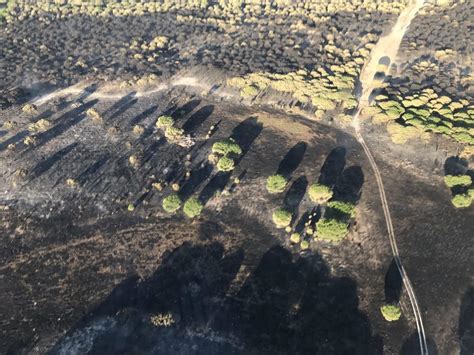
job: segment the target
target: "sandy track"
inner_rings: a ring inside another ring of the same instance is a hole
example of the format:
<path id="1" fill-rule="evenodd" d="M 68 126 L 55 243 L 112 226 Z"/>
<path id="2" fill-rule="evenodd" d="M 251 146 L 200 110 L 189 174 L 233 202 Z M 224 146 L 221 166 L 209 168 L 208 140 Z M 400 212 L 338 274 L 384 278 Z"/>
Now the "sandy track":
<path id="1" fill-rule="evenodd" d="M 354 129 L 356 138 L 363 148 L 366 155 L 370 163 L 375 176 L 384 213 L 391 250 L 397 267 L 408 295 L 415 320 L 418 334 L 420 349 L 422 355 L 428 354 L 428 350 L 425 332 L 422 318 L 417 299 L 412 285 L 401 261 L 389 208 L 381 175 L 375 160 L 361 133 L 359 119 L 361 111 L 369 105 L 369 98 L 371 93 L 376 87 L 376 82 L 374 78 L 378 70 L 382 58 L 388 58 L 392 64 L 395 61 L 400 44 L 406 31 L 417 12 L 421 9 L 424 4 L 425 0 L 413 0 L 400 15 L 391 31 L 388 35 L 381 37 L 371 53 L 371 57 L 369 61 L 363 69 L 360 76 L 360 80 L 362 87 L 362 91 L 359 101 L 358 109 L 352 120 L 352 125 Z"/>

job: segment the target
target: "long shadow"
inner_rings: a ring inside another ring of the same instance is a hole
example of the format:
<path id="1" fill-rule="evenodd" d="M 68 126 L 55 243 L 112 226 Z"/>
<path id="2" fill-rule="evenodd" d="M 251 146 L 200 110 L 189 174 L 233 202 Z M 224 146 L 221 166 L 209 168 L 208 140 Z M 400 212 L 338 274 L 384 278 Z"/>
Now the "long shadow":
<path id="1" fill-rule="evenodd" d="M 3 142 L 0 143 L 0 151 L 2 151 L 6 149 L 10 144 L 14 144 L 22 140 L 28 136 L 29 135 L 29 131 L 28 130 L 24 130 L 17 133 L 13 136 L 9 138 Z"/>
<path id="2" fill-rule="evenodd" d="M 189 101 L 180 107 L 173 110 L 172 114 L 171 112 L 171 117 L 173 117 L 173 119 L 178 120 L 183 117 L 187 116 L 190 113 L 197 107 L 198 107 L 201 102 L 202 101 L 198 99 L 194 99 Z"/>
<path id="3" fill-rule="evenodd" d="M 229 294 L 230 287 L 242 264 L 244 255 L 242 249 L 226 254 L 221 244 L 215 242 L 202 245 L 185 244 L 164 255 L 162 265 L 149 277 L 140 281 L 138 277 L 131 277 L 118 285 L 101 304 L 86 316 L 55 344 L 49 354 L 61 354 L 87 335 L 88 354 L 188 353 L 211 354 L 381 354 L 383 347 L 379 337 L 373 336 L 369 320 L 358 308 L 357 286 L 351 278 L 332 276 L 324 260 L 318 255 L 294 259 L 290 252 L 279 246 L 273 247 L 264 254 L 253 272 L 248 276 L 240 289 Z M 150 321 L 150 315 L 170 314 L 176 323 L 167 326 L 153 326 Z M 211 228 L 210 235 L 216 234 L 216 226 L 206 226 Z"/>
<path id="4" fill-rule="evenodd" d="M 110 107 L 106 110 L 104 111 L 103 116 L 108 115 L 112 116 L 113 111 L 118 111 L 122 109 L 125 105 L 126 106 L 135 99 L 136 92 L 132 91 L 126 95 L 121 98 Z"/>
<path id="5" fill-rule="evenodd" d="M 189 117 L 185 123 L 183 124 L 182 129 L 188 134 L 199 128 L 209 116 L 213 113 L 214 109 L 214 105 L 208 105 L 201 108 Z"/>
<path id="6" fill-rule="evenodd" d="M 252 145 L 257 138 L 260 134 L 264 126 L 256 120 L 258 119 L 254 117 L 249 117 L 241 122 L 235 127 L 233 129 L 231 133 L 230 138 L 234 139 L 238 143 L 242 150 L 242 154 L 239 158 L 237 162 L 243 159 L 243 158 L 247 153 L 250 149 Z"/>
<path id="7" fill-rule="evenodd" d="M 38 143 L 34 146 L 37 147 L 42 146 L 53 139 L 66 131 L 81 121 L 85 118 L 84 112 L 89 108 L 95 105 L 99 100 L 93 100 L 84 104 L 79 107 L 67 112 L 56 121 L 60 123 L 58 123 L 50 129 L 44 132 L 37 135 Z"/>
<path id="8" fill-rule="evenodd" d="M 402 287 L 402 279 L 397 267 L 395 260 L 392 260 L 386 273 L 385 278 L 384 288 L 385 294 L 385 301 L 388 303 L 398 303 L 400 299 Z"/>
<path id="9" fill-rule="evenodd" d="M 0 137 L 2 137 L 8 133 L 8 131 L 2 131 L 4 130 L 0 131 Z"/>
<path id="10" fill-rule="evenodd" d="M 464 159 L 456 156 L 453 156 L 446 159 L 444 165 L 444 171 L 445 175 L 460 175 L 465 174 L 468 169 L 468 164 L 467 160 Z"/>
<path id="11" fill-rule="evenodd" d="M 82 93 L 80 95 L 77 99 L 77 101 L 82 101 L 84 100 L 91 95 L 96 91 L 98 87 L 97 83 L 92 83 L 92 84 L 83 89 Z"/>
<path id="12" fill-rule="evenodd" d="M 138 99 L 134 98 L 126 102 L 122 105 L 115 111 L 111 113 L 110 114 L 109 119 L 106 121 L 110 122 L 114 120 L 118 117 L 119 117 L 126 111 L 138 102 Z"/>
<path id="13" fill-rule="evenodd" d="M 323 164 L 318 182 L 325 185 L 333 187 L 337 182 L 341 175 L 344 169 L 346 162 L 346 149 L 343 147 L 335 147 L 330 153 Z"/>
<path id="14" fill-rule="evenodd" d="M 154 105 L 133 118 L 132 119 L 129 124 L 130 126 L 134 126 L 144 120 L 149 116 L 155 113 L 158 107 L 157 105 Z"/>
<path id="15" fill-rule="evenodd" d="M 460 347 L 460 355 L 469 355 L 474 354 L 474 287 L 470 287 L 466 292 L 463 297 L 461 302 L 458 332 Z"/>
<path id="16" fill-rule="evenodd" d="M 230 179 L 232 172 L 217 172 L 210 180 L 202 190 L 199 195 L 198 200 L 204 205 L 213 197 L 218 193 L 223 191 L 225 187 L 228 183 Z"/>
<path id="17" fill-rule="evenodd" d="M 207 162 L 201 162 L 198 167 L 193 169 L 190 176 L 182 186 L 179 193 L 180 198 L 184 201 L 188 199 L 199 187 L 211 174 L 213 169 L 212 165 Z"/>
<path id="18" fill-rule="evenodd" d="M 55 153 L 51 156 L 39 163 L 32 169 L 31 174 L 32 179 L 36 178 L 40 176 L 46 172 L 56 163 L 62 159 L 72 151 L 79 143 L 76 142 L 69 145 Z"/>
<path id="19" fill-rule="evenodd" d="M 285 195 L 284 200 L 284 207 L 288 210 L 292 212 L 295 217 L 298 210 L 300 204 L 305 195 L 308 184 L 308 180 L 307 180 L 306 176 L 301 176 L 293 182 Z"/>
<path id="20" fill-rule="evenodd" d="M 110 158 L 110 155 L 111 154 L 107 153 L 103 155 L 93 164 L 80 173 L 76 179 L 77 181 L 80 185 L 84 185 L 88 180 L 88 179 L 94 175 L 108 162 Z"/>
<path id="21" fill-rule="evenodd" d="M 304 142 L 299 142 L 293 146 L 286 154 L 280 163 L 277 170 L 277 174 L 281 175 L 290 180 L 291 175 L 298 167 L 302 161 L 308 145 Z"/>

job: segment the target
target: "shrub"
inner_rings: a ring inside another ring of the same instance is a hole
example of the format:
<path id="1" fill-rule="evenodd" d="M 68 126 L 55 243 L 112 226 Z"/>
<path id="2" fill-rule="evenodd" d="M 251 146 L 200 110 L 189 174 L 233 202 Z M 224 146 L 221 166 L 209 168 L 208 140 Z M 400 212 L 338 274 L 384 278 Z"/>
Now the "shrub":
<path id="1" fill-rule="evenodd" d="M 291 233 L 290 240 L 291 242 L 296 244 L 300 243 L 301 238 L 299 233 L 293 233 L 292 235 Z"/>
<path id="2" fill-rule="evenodd" d="M 284 191 L 286 187 L 287 183 L 287 180 L 281 175 L 273 175 L 269 177 L 268 176 L 266 188 L 268 192 L 273 193 L 280 193 Z"/>
<path id="3" fill-rule="evenodd" d="M 385 320 L 389 321 L 389 322 L 398 320 L 401 316 L 401 308 L 397 305 L 385 304 L 387 305 L 383 305 L 380 309 L 383 316 Z"/>
<path id="4" fill-rule="evenodd" d="M 224 156 L 220 158 L 217 163 L 217 169 L 220 171 L 226 172 L 234 170 L 235 164 L 234 160 L 225 156 Z"/>
<path id="5" fill-rule="evenodd" d="M 329 211 L 330 215 L 333 215 L 340 218 L 340 217 L 344 217 L 353 218 L 355 215 L 355 205 L 349 202 L 337 201 L 332 201 L 328 203 Z"/>
<path id="6" fill-rule="evenodd" d="M 317 183 L 315 183 L 310 186 L 308 193 L 310 198 L 312 202 L 319 203 L 323 203 L 327 201 L 332 197 L 333 193 L 331 189 L 327 186 Z"/>
<path id="7" fill-rule="evenodd" d="M 231 154 L 238 156 L 242 154 L 242 150 L 240 146 L 236 143 L 234 139 L 230 138 L 214 143 L 212 147 L 212 152 L 216 154 L 221 154 L 219 155 L 227 156 Z"/>
<path id="8" fill-rule="evenodd" d="M 284 209 L 280 208 L 273 213 L 272 217 L 273 221 L 278 228 L 284 228 L 290 225 L 292 218 L 292 214 L 288 211 Z"/>
<path id="9" fill-rule="evenodd" d="M 176 194 L 172 194 L 163 199 L 162 205 L 164 210 L 169 213 L 173 213 L 177 211 L 180 207 L 181 205 L 181 201 L 178 195 Z"/>
<path id="10" fill-rule="evenodd" d="M 472 180 L 470 176 L 468 175 L 456 175 L 458 176 L 452 175 L 447 175 L 443 178 L 445 182 L 448 187 L 461 186 L 469 186 L 472 184 Z"/>
<path id="11" fill-rule="evenodd" d="M 170 116 L 160 116 L 157 121 L 155 125 L 159 128 L 166 128 L 170 127 L 174 125 L 174 119 Z"/>
<path id="12" fill-rule="evenodd" d="M 168 128 L 167 126 L 165 133 L 165 137 L 171 141 L 177 141 L 183 138 L 184 134 L 184 130 L 173 126 L 169 126 Z"/>
<path id="13" fill-rule="evenodd" d="M 457 194 L 451 200 L 453 205 L 457 208 L 465 208 L 470 206 L 472 202 L 472 198 L 470 194 Z"/>
<path id="14" fill-rule="evenodd" d="M 303 240 L 302 242 L 301 240 L 300 247 L 303 250 L 307 250 L 309 247 L 309 242 L 305 240 Z"/>
<path id="15" fill-rule="evenodd" d="M 186 201 L 183 207 L 184 212 L 189 218 L 193 218 L 199 215 L 202 211 L 203 206 L 199 201 L 197 198 L 193 197 Z"/>
<path id="16" fill-rule="evenodd" d="M 323 218 L 318 221 L 316 225 L 317 231 L 317 235 L 320 239 L 336 243 L 341 241 L 347 235 L 348 231 L 348 227 L 347 223 L 333 218 Z"/>

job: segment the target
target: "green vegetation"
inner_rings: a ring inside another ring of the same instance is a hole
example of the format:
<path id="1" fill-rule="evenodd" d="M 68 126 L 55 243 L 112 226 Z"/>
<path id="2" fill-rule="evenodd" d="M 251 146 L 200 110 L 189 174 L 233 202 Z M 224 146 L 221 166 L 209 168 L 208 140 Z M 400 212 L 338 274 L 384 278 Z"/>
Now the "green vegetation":
<path id="1" fill-rule="evenodd" d="M 470 176 L 468 175 L 447 175 L 443 178 L 447 186 L 451 188 L 457 186 L 469 186 L 472 184 L 472 180 Z"/>
<path id="2" fill-rule="evenodd" d="M 309 196 L 311 201 L 315 203 L 323 203 L 328 201 L 333 195 L 333 193 L 330 187 L 318 183 L 314 183 L 309 187 L 308 194 Z"/>
<path id="3" fill-rule="evenodd" d="M 173 213 L 175 212 L 179 209 L 181 205 L 181 201 L 178 195 L 176 194 L 172 194 L 163 199 L 162 206 L 165 211 L 169 213 Z"/>
<path id="4" fill-rule="evenodd" d="M 192 197 L 186 201 L 183 207 L 184 212 L 189 218 L 193 218 L 199 215 L 202 211 L 203 206 L 196 197 Z"/>
<path id="5" fill-rule="evenodd" d="M 280 208 L 273 212 L 272 218 L 277 228 L 284 228 L 290 225 L 292 218 L 292 214 L 288 211 L 284 209 Z"/>
<path id="6" fill-rule="evenodd" d="M 228 156 L 224 156 L 220 158 L 217 163 L 217 167 L 219 171 L 228 172 L 233 170 L 235 166 L 235 163 L 233 159 L 226 157 Z"/>
<path id="7" fill-rule="evenodd" d="M 162 128 L 166 129 L 174 125 L 174 119 L 170 116 L 160 116 L 157 120 L 156 125 L 158 128 Z"/>
<path id="8" fill-rule="evenodd" d="M 296 244 L 300 243 L 301 239 L 301 237 L 299 233 L 292 233 L 290 237 L 290 241 L 295 244 Z"/>
<path id="9" fill-rule="evenodd" d="M 301 240 L 300 247 L 303 250 L 307 250 L 309 247 L 309 242 L 305 240 L 303 240 L 302 242 Z"/>
<path id="10" fill-rule="evenodd" d="M 268 176 L 266 188 L 268 192 L 274 194 L 283 192 L 285 189 L 287 184 L 287 180 L 281 175 L 273 175 L 269 177 Z"/>
<path id="11" fill-rule="evenodd" d="M 219 154 L 225 156 L 234 155 L 238 156 L 242 154 L 242 150 L 240 146 L 236 143 L 234 139 L 230 138 L 228 138 L 215 143 L 214 143 L 212 147 L 212 152 L 215 154 Z"/>
<path id="12" fill-rule="evenodd" d="M 165 132 L 165 136 L 169 141 L 174 142 L 178 141 L 184 137 L 184 131 L 183 129 L 172 126 L 168 126 L 170 127 L 167 127 Z"/>
<path id="13" fill-rule="evenodd" d="M 385 320 L 389 321 L 390 322 L 399 320 L 401 316 L 401 309 L 398 305 L 386 304 L 387 305 L 383 305 L 380 309 L 381 313 Z"/>
<path id="14" fill-rule="evenodd" d="M 318 238 L 327 241 L 337 243 L 341 241 L 347 235 L 348 231 L 348 224 L 345 222 L 337 219 L 331 218 L 321 218 L 316 224 L 317 234 Z"/>
<path id="15" fill-rule="evenodd" d="M 466 193 L 464 194 L 460 194 L 454 195 L 451 201 L 453 205 L 457 208 L 465 208 L 470 206 L 472 202 L 472 197 L 470 193 Z"/>
<path id="16" fill-rule="evenodd" d="M 338 219 L 351 218 L 355 217 L 355 205 L 349 202 L 335 201 L 330 201 L 327 206 L 328 208 L 326 213 Z"/>

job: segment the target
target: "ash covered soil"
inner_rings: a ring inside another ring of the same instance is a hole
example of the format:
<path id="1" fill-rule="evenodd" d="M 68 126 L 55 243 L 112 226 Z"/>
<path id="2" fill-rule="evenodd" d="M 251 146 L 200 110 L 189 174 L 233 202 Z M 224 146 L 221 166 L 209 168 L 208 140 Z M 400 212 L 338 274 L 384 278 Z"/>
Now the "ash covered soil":
<path id="1" fill-rule="evenodd" d="M 34 115 L 25 114 L 17 105 L 1 112 L 3 121 L 15 116 L 16 126 L 2 136 L 1 155 L 2 222 L 1 259 L 1 350 L 6 353 L 258 353 L 417 353 L 417 338 L 410 309 L 393 266 L 376 184 L 362 150 L 352 136 L 333 126 L 315 122 L 264 107 L 247 108 L 219 100 L 200 97 L 177 87 L 146 97 L 137 97 L 131 92 L 116 100 L 92 99 L 91 90 L 43 104 Z M 369 142 L 379 147 L 376 156 L 382 169 L 402 256 L 417 293 L 432 347 L 442 353 L 457 353 L 462 336 L 467 347 L 472 335 L 472 292 L 466 289 L 472 282 L 472 249 L 469 233 L 473 210 L 457 211 L 450 205 L 450 194 L 442 188 L 442 158 L 449 153 L 418 142 L 424 160 L 395 162 L 394 155 L 403 154 L 416 160 L 418 155 L 395 150 L 383 138 Z M 313 180 L 335 185 L 335 195 L 348 197 L 357 202 L 357 217 L 348 237 L 338 246 L 312 240 L 308 252 L 289 244 L 287 233 L 272 226 L 271 211 L 282 205 L 293 211 L 295 229 L 314 208 L 304 193 Z M 218 172 L 206 162 L 213 142 L 232 136 L 244 150 L 232 176 Z M 206 204 L 202 215 L 194 220 L 164 213 L 160 204 L 174 182 L 180 183 L 180 197 L 196 196 Z M 156 117 L 168 113 L 197 143 L 187 149 L 168 142 L 155 127 Z M 392 324 L 383 321 L 378 307 L 386 301 L 400 300 L 404 314 L 401 320 Z M 266 177 L 279 171 L 290 180 L 288 189 L 281 195 L 269 195 L 265 189 Z M 47 130 L 36 134 L 35 145 L 23 144 L 30 124 L 44 116 L 53 123 Z M 169 315 L 174 322 L 169 326 L 154 326 L 151 316 Z M 84 113 L 91 106 L 103 115 L 99 124 Z M 162 191 L 152 188 L 152 183 L 161 179 L 169 185 Z M 209 139 L 204 138 L 212 124 L 218 128 Z M 129 164 L 132 155 L 138 158 L 139 164 Z M 138 134 L 132 129 L 137 124 L 143 128 Z M 74 179 L 74 186 L 66 184 L 67 179 Z M 17 142 L 15 151 L 6 147 Z"/>

